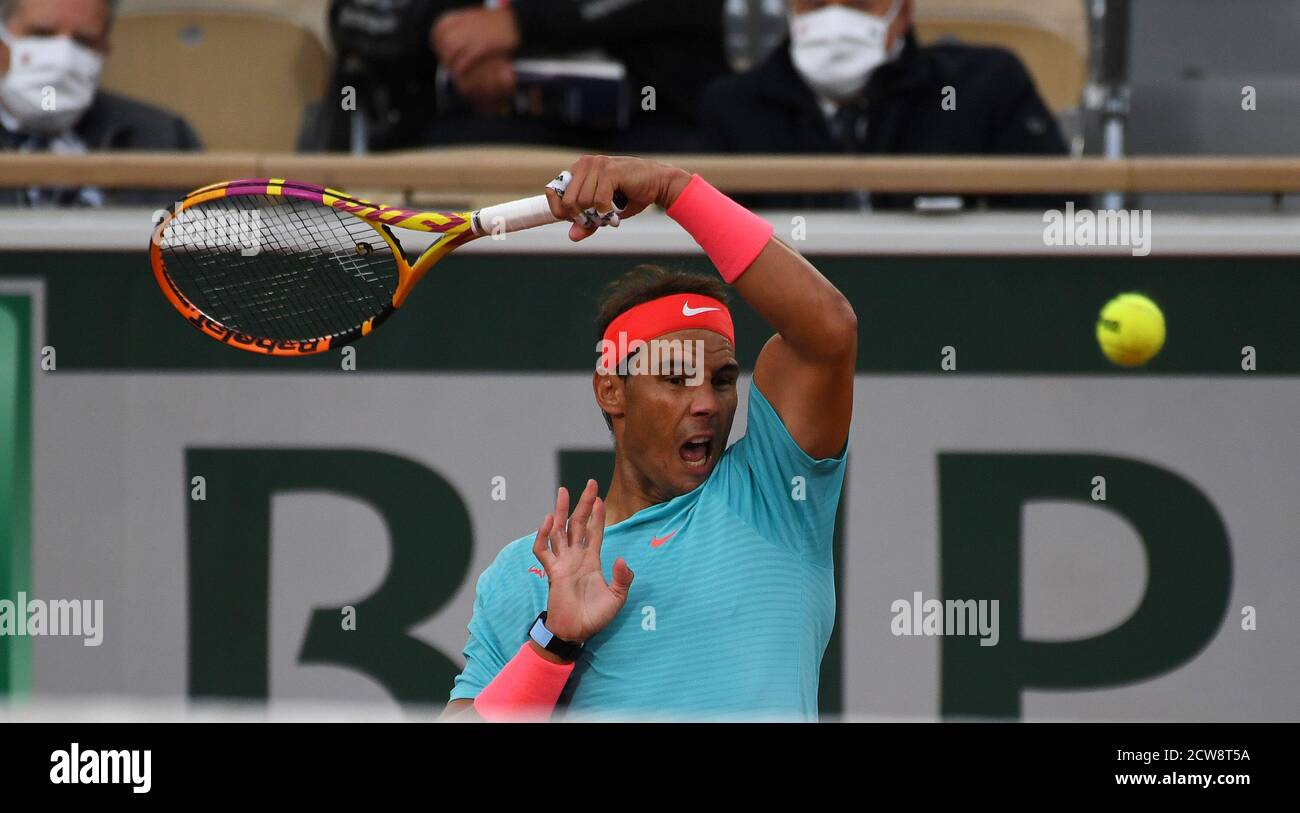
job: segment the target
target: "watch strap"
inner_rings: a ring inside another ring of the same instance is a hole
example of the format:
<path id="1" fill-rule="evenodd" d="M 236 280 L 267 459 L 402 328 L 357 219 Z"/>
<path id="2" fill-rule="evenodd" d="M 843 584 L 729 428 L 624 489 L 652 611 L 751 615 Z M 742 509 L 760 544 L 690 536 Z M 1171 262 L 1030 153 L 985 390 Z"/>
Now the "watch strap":
<path id="1" fill-rule="evenodd" d="M 576 660 L 583 649 L 583 644 L 566 641 L 553 634 L 545 625 L 547 615 L 546 611 L 542 611 L 530 626 L 528 636 L 545 650 L 567 660 Z"/>

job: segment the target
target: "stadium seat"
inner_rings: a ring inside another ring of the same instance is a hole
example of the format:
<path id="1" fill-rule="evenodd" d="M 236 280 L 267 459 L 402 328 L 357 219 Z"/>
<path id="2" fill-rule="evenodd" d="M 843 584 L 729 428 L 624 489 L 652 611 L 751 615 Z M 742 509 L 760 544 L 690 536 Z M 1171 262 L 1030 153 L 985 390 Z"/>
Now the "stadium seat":
<path id="1" fill-rule="evenodd" d="M 327 49 L 318 34 L 295 17 L 271 10 L 273 5 L 243 2 L 203 8 L 201 4 L 156 4 L 153 11 L 144 3 L 126 4 L 113 33 L 113 54 L 105 69 L 104 88 L 170 109 L 183 116 L 196 128 L 208 150 L 292 151 L 305 107 L 320 98 L 330 69 Z M 231 58 L 231 54 L 260 54 L 260 59 Z"/>
<path id="2" fill-rule="evenodd" d="M 293 21 L 316 34 L 322 42 L 328 42 L 328 11 L 331 0 L 119 0 L 119 15 L 131 15 L 180 11 L 203 12 L 221 11 L 230 12 L 253 12 L 272 15 Z"/>
<path id="3" fill-rule="evenodd" d="M 970 44 L 1004 47 L 1017 54 L 1027 67 L 1048 106 L 1056 114 L 1078 107 L 1087 78 L 1088 50 L 1088 27 L 1083 0 L 1037 0 L 1029 4 L 1022 0 L 917 0 L 915 14 L 918 39 L 926 45 L 948 37 Z"/>

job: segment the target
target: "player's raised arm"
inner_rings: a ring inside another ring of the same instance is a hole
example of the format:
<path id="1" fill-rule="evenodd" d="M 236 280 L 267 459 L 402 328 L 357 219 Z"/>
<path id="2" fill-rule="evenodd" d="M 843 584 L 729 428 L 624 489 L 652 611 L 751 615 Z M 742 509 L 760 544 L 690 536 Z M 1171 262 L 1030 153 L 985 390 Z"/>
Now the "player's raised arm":
<path id="1" fill-rule="evenodd" d="M 838 457 L 847 440 L 853 401 L 853 380 L 857 349 L 857 319 L 849 302 L 813 265 L 779 239 L 772 237 L 746 272 L 733 283 L 742 296 L 777 332 L 765 345 L 755 365 L 753 380 L 775 409 L 798 446 L 814 458 Z"/>
<path id="2" fill-rule="evenodd" d="M 754 371 L 754 381 L 772 405 L 795 442 L 813 458 L 836 457 L 844 448 L 850 423 L 857 344 L 857 321 L 849 301 L 806 259 L 774 236 L 772 226 L 717 191 L 700 177 L 662 163 L 627 157 L 585 156 L 570 169 L 574 176 L 564 199 L 548 192 L 555 215 L 580 221 L 583 211 L 594 206 L 600 213 L 612 212 L 615 190 L 627 196 L 630 204 L 620 217 L 630 217 L 655 202 L 688 231 L 704 249 L 727 282 L 778 332 L 763 348 Z M 574 223 L 570 237 L 581 241 L 596 231 Z"/>

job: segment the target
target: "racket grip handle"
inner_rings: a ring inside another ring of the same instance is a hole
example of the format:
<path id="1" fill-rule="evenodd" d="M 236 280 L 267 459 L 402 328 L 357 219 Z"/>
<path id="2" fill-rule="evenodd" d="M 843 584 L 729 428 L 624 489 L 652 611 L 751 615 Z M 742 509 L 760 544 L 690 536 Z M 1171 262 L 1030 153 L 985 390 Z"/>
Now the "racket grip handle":
<path id="1" fill-rule="evenodd" d="M 551 211 L 547 197 L 543 195 L 486 207 L 477 212 L 474 219 L 474 230 L 477 235 L 487 234 L 500 229 L 508 233 L 559 222 Z"/>

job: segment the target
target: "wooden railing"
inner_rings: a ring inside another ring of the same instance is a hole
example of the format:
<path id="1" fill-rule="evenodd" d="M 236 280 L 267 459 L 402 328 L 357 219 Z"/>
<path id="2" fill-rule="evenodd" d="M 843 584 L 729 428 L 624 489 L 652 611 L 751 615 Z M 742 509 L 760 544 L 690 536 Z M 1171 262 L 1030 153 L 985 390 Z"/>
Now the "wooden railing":
<path id="1" fill-rule="evenodd" d="M 1094 158 L 866 157 L 763 155 L 666 155 L 652 156 L 703 175 L 727 192 L 872 190 L 879 192 L 940 193 L 1078 193 L 1110 191 L 1156 193 L 1272 194 L 1300 192 L 1300 158 L 1169 157 L 1110 160 Z M 193 188 L 217 181 L 241 178 L 287 178 L 348 190 L 389 190 L 394 193 L 489 193 L 536 189 L 579 157 L 580 151 L 561 149 L 467 147 L 355 157 L 345 155 L 121 152 L 74 156 L 43 154 L 0 154 L 0 187 L 95 185 L 112 188 Z"/>

